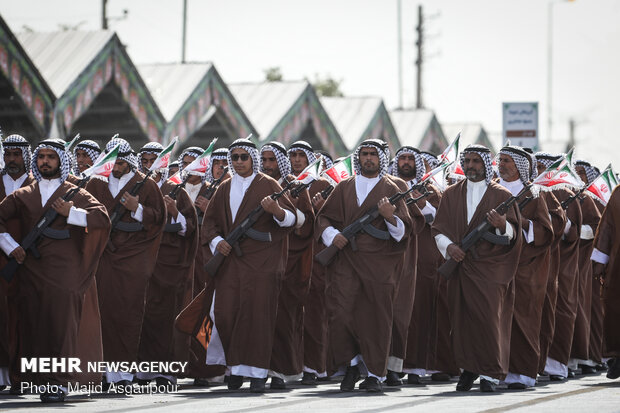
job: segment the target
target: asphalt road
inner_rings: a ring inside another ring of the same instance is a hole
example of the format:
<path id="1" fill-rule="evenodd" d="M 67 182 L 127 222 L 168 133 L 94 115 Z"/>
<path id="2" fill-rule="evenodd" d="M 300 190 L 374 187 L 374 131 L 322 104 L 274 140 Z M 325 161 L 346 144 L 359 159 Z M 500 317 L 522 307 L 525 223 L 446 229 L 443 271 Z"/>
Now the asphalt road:
<path id="1" fill-rule="evenodd" d="M 299 384 L 288 384 L 287 390 L 269 391 L 261 395 L 250 394 L 248 382 L 239 391 L 229 392 L 225 385 L 217 385 L 207 388 L 195 388 L 190 380 L 180 380 L 178 391 L 169 393 L 123 395 L 100 393 L 89 396 L 84 393 L 71 393 L 64 404 L 42 404 L 37 395 L 10 396 L 6 390 L 0 394 L 0 411 L 35 411 L 126 412 L 145 412 L 156 413 L 160 411 L 186 412 L 191 411 L 216 412 L 266 412 L 270 411 L 285 412 L 311 411 L 316 412 L 359 412 L 366 413 L 386 411 L 401 412 L 416 410 L 430 411 L 497 412 L 503 411 L 580 412 L 597 412 L 620 411 L 620 380 L 612 381 L 603 374 L 580 376 L 563 383 L 549 382 L 542 379 L 534 389 L 515 391 L 499 386 L 496 393 L 480 393 L 476 383 L 470 393 L 455 392 L 456 381 L 438 384 L 429 381 L 423 386 L 405 385 L 401 387 L 384 387 L 384 394 L 370 394 L 357 390 L 351 393 L 340 393 L 338 381 L 322 383 L 315 387 L 303 386 Z"/>

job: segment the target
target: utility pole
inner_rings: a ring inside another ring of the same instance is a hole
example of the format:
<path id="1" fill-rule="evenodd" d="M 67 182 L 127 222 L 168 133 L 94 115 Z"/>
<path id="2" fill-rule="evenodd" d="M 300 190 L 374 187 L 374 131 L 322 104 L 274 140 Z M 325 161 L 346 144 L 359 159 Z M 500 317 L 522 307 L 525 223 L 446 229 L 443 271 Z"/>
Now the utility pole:
<path id="1" fill-rule="evenodd" d="M 403 109 L 403 79 L 402 56 L 402 0 L 397 0 L 397 12 L 398 48 L 398 84 L 399 100 L 399 104 L 398 109 Z"/>
<path id="2" fill-rule="evenodd" d="M 187 17 L 187 0 L 183 0 L 183 14 L 182 35 L 182 50 L 181 63 L 186 63 L 186 39 Z"/>
<path id="3" fill-rule="evenodd" d="M 570 148 L 574 147 L 576 142 L 575 136 L 576 122 L 574 118 L 570 118 L 569 121 L 569 140 L 568 144 L 566 148 L 566 151 L 570 150 Z"/>
<path id="4" fill-rule="evenodd" d="M 108 28 L 107 9 L 107 0 L 102 0 L 102 26 L 102 30 L 107 30 Z"/>
<path id="5" fill-rule="evenodd" d="M 422 5 L 418 5 L 418 25 L 416 29 L 418 36 L 418 40 L 416 41 L 417 51 L 416 67 L 417 69 L 417 79 L 416 109 L 423 108 L 422 95 L 422 77 L 423 55 L 423 48 L 424 34 Z"/>

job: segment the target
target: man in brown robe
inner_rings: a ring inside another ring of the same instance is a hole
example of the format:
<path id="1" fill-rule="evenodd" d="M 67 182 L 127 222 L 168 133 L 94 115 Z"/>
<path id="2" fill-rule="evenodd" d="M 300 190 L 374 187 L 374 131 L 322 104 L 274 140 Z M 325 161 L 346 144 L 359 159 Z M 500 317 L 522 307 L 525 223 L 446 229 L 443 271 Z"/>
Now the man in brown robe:
<path id="1" fill-rule="evenodd" d="M 504 380 L 509 389 L 522 389 L 535 386 L 540 355 L 540 329 L 548 279 L 550 254 L 550 246 L 553 240 L 553 229 L 549 212 L 544 198 L 540 197 L 539 188 L 531 188 L 520 198 L 521 224 L 524 240 L 517 271 L 515 275 L 515 297 L 510 346 L 510 355 L 509 372 Z M 499 152 L 498 167 L 500 177 L 499 184 L 510 191 L 513 196 L 517 195 L 530 180 L 530 176 L 534 162 L 528 153 L 516 146 L 506 146 Z"/>
<path id="2" fill-rule="evenodd" d="M 618 321 L 620 317 L 620 259 L 620 239 L 618 235 L 620 231 L 620 190 L 618 186 L 613 191 L 610 199 L 604 211 L 596 233 L 592 256 L 594 276 L 600 280 L 603 290 L 604 319 L 603 330 L 603 356 L 611 358 L 607 361 L 609 368 L 606 378 L 617 379 L 620 375 L 620 332 L 618 328 Z"/>
<path id="3" fill-rule="evenodd" d="M 7 284 L 4 280 L 0 280 L 0 392 L 7 386 L 11 385 L 11 381 L 16 384 L 11 387 L 11 394 L 19 394 L 20 390 L 18 382 L 19 361 L 14 353 L 17 345 L 16 328 L 16 322 L 17 314 L 14 300 L 18 282 L 15 278 L 11 284 Z M 31 155 L 31 148 L 26 139 L 19 135 L 10 135 L 3 142 L 3 156 L 5 166 L 1 173 L 0 188 L 0 201 L 16 190 L 29 185 L 35 181 L 30 173 Z M 7 230 L 14 239 L 21 240 L 22 236 L 19 232 L 20 225 L 18 219 L 13 219 L 7 226 Z M 0 256 L 0 267 L 4 266 L 8 260 L 5 256 Z"/>
<path id="4" fill-rule="evenodd" d="M 303 343 L 303 331 L 304 305 L 309 289 L 313 255 L 312 244 L 312 233 L 314 222 L 314 214 L 307 189 L 303 189 L 296 198 L 292 196 L 295 186 L 289 192 L 295 211 L 297 220 L 294 231 L 288 235 L 288 256 L 286 269 L 278 298 L 278 305 L 275 334 L 270 365 L 271 389 L 285 389 L 285 381 L 297 380 L 302 374 L 304 358 Z M 282 187 L 296 178 L 291 173 L 291 168 L 286 149 L 280 142 L 271 142 L 261 147 L 261 171 L 277 181 Z"/>
<path id="5" fill-rule="evenodd" d="M 582 221 L 582 215 L 580 202 L 572 202 L 566 205 L 566 223 L 559 246 L 557 282 L 552 286 L 558 293 L 553 292 L 555 304 L 554 313 L 554 321 L 552 338 L 544 365 L 543 373 L 549 375 L 551 381 L 563 381 L 569 376 L 568 365 L 578 304 L 578 286 L 577 282 L 579 271 L 579 243 Z M 552 192 L 560 203 L 564 202 L 574 194 L 570 189 L 554 187 Z M 540 152 L 536 154 L 537 162 L 546 168 L 560 157 Z M 543 323 L 543 327 L 549 324 Z M 550 278 L 554 275 L 550 273 Z"/>
<path id="6" fill-rule="evenodd" d="M 189 357 L 189 337 L 174 329 L 174 321 L 178 313 L 189 304 L 192 298 L 193 268 L 198 242 L 197 216 L 193 204 L 186 191 L 170 181 L 165 180 L 167 169 L 154 172 L 153 178 L 159 187 L 166 203 L 167 219 L 157 255 L 157 262 L 153 273 L 148 282 L 144 317 L 142 327 L 138 357 L 140 361 L 172 361 L 187 362 Z M 147 172 L 163 149 L 162 145 L 156 142 L 146 144 L 138 153 L 142 172 Z M 176 384 L 177 375 L 164 372 L 140 372 L 136 375 L 140 384 L 146 384 L 154 378 L 158 386 Z M 174 199 L 170 194 L 175 190 Z"/>
<path id="7" fill-rule="evenodd" d="M 423 199 L 417 205 L 413 203 L 409 205 L 409 213 L 412 220 L 412 232 L 409 236 L 408 243 L 403 259 L 401 273 L 398 280 L 393 312 L 394 312 L 390 355 L 388 359 L 388 369 L 386 380 L 387 386 L 397 386 L 403 384 L 398 374 L 403 372 L 403 364 L 409 349 L 409 341 L 412 317 L 415 313 L 414 307 L 417 294 L 417 264 L 419 260 L 418 249 L 420 245 L 418 239 L 420 232 L 424 230 L 425 224 L 424 213 L 433 218 L 436 211 L 430 203 Z M 396 166 L 394 176 L 401 179 L 395 180 L 401 191 L 406 191 L 418 183 L 426 172 L 423 159 L 420 154 L 419 150 L 410 146 L 403 146 L 396 153 Z M 415 190 L 410 195 L 415 198 L 422 196 L 421 191 Z"/>
<path id="8" fill-rule="evenodd" d="M 203 221 L 204 213 L 214 192 L 212 188 L 213 182 L 221 177 L 227 162 L 228 149 L 220 148 L 212 152 L 209 166 L 204 176 L 191 172 L 185 187 L 190 199 L 194 205 L 197 216 L 197 223 L 199 230 L 199 236 L 198 246 L 202 245 L 201 239 L 202 235 L 200 230 Z M 209 387 L 209 380 L 218 381 L 224 376 L 225 366 L 206 365 L 206 350 L 201 342 L 195 337 L 190 337 L 189 369 L 188 376 L 194 379 L 194 386 L 201 387 Z M 212 276 L 210 278 L 204 269 L 204 264 L 213 256 L 209 250 L 198 247 L 193 268 L 193 299 L 206 287 L 208 291 L 208 296 L 212 298 L 213 290 Z M 182 175 L 184 169 L 205 151 L 199 147 L 189 147 L 182 152 L 178 159 L 179 166 Z M 230 175 L 226 173 L 224 179 L 229 179 Z"/>
<path id="9" fill-rule="evenodd" d="M 469 391 L 474 381 L 480 374 L 480 391 L 492 392 L 499 381 L 508 374 L 510 342 L 514 297 L 514 278 L 521 250 L 522 235 L 520 225 L 520 214 L 516 205 L 511 206 L 505 215 L 501 215 L 494 209 L 511 196 L 510 192 L 491 180 L 493 175 L 489 148 L 478 145 L 469 145 L 461 155 L 461 165 L 467 178 L 450 187 L 444 193 L 432 229 L 439 250 L 446 259 L 451 258 L 460 263 L 448 283 L 453 348 L 457 365 L 464 370 L 457 385 L 457 391 Z M 488 234 L 475 245 L 474 249 L 466 252 L 461 249 L 458 243 L 486 219 L 496 230 Z"/>
<path id="10" fill-rule="evenodd" d="M 166 209 L 163 197 L 156 183 L 138 171 L 138 161 L 127 141 L 116 137 L 106 144 L 106 151 L 110 151 L 120 143 L 119 155 L 107 182 L 99 179 L 91 179 L 86 189 L 101 202 L 111 216 L 117 211 L 121 211 L 120 219 L 116 228 L 112 228 L 110 238 L 102 255 L 96 275 L 98 287 L 104 354 L 104 361 L 131 362 L 138 361 L 138 349 L 144 314 L 147 284 L 155 268 L 157 254 L 166 218 Z M 132 372 L 107 371 L 104 379 L 107 384 L 115 383 L 129 392 L 134 376 Z M 144 181 L 143 185 L 135 196 L 130 193 L 135 184 Z"/>
<path id="11" fill-rule="evenodd" d="M 403 199 L 392 205 L 387 198 L 399 192 L 399 187 L 386 176 L 388 161 L 382 141 L 366 140 L 357 148 L 353 159 L 356 175 L 338 184 L 321 209 L 316 222 L 315 237 L 328 247 L 333 244 L 340 250 L 333 261 L 327 268 L 327 298 L 329 347 L 328 352 L 328 370 L 333 373 L 346 367 L 346 372 L 340 387 L 341 391 L 352 391 L 361 374 L 367 374 L 367 378 L 359 386 L 369 392 L 382 392 L 381 382 L 385 380 L 392 333 L 393 309 L 400 263 L 407 245 L 407 236 L 411 231 L 411 219 Z M 349 240 L 339 232 L 364 215 L 372 207 L 378 208 L 378 217 L 368 225 L 374 227 L 357 234 L 349 247 Z"/>
<path id="12" fill-rule="evenodd" d="M 272 353 L 280 282 L 286 268 L 288 232 L 296 224 L 295 209 L 286 195 L 274 200 L 271 195 L 282 191 L 278 182 L 259 171 L 260 160 L 256 145 L 248 139 L 238 139 L 229 146 L 229 163 L 232 167 L 232 178 L 223 182 L 213 196 L 205 213 L 203 228 L 202 247 L 226 256 L 214 278 L 214 291 L 210 314 L 214 326 L 207 349 L 207 364 L 228 366 L 231 374 L 228 379 L 228 388 L 235 391 L 242 386 L 243 376 L 251 379 L 250 392 L 264 393 Z M 261 238 L 255 233 L 242 240 L 236 245 L 230 245 L 224 238 L 260 205 L 264 211 L 252 227 L 255 232 L 270 233 L 271 242 L 263 242 L 253 238 Z M 233 253 L 233 247 L 240 249 Z"/>
<path id="13" fill-rule="evenodd" d="M 304 330 L 303 334 L 304 344 L 304 364 L 302 380 L 302 384 L 309 385 L 315 385 L 318 380 L 328 380 L 327 371 L 327 317 L 325 292 L 326 284 L 326 268 L 317 261 L 313 261 L 310 286 L 304 309 Z M 322 178 L 313 182 L 309 189 L 309 194 L 312 200 L 315 216 L 332 192 L 328 193 L 324 199 L 323 195 L 332 185 L 326 179 Z M 313 242 L 313 251 L 315 255 L 325 247 L 314 237 Z"/>
<path id="14" fill-rule="evenodd" d="M 86 362 L 99 360 L 82 356 L 93 353 L 79 347 L 83 342 L 80 337 L 84 332 L 81 326 L 82 314 L 87 306 L 85 295 L 93 283 L 97 264 L 106 242 L 110 227 L 110 221 L 103 206 L 87 192 L 80 188 L 69 202 L 60 198 L 77 187 L 66 181 L 71 165 L 62 140 L 48 139 L 40 143 L 34 153 L 33 174 L 37 182 L 17 190 L 3 200 L 0 206 L 0 246 L 7 255 L 16 259 L 20 265 L 15 276 L 19 281 L 19 289 L 16 299 L 18 317 L 18 355 L 25 358 L 42 357 L 80 357 L 82 371 L 86 371 Z M 34 373 L 22 372 L 22 381 L 49 386 L 41 395 L 42 402 L 63 402 L 70 383 L 88 384 L 92 377 L 68 372 L 46 373 Z M 55 240 L 44 236 L 36 245 L 41 258 L 37 259 L 19 245 L 8 232 L 8 224 L 12 219 L 19 218 L 20 232 L 25 235 L 30 232 L 50 207 L 59 214 L 48 228 L 56 230 Z M 98 328 L 98 320 L 96 316 L 88 322 Z M 97 345 L 100 351 L 101 343 L 90 343 Z"/>
<path id="15" fill-rule="evenodd" d="M 601 217 L 599 210 L 593 197 L 588 196 L 589 191 L 585 191 L 576 202 L 580 202 L 582 210 L 582 222 L 579 245 L 579 277 L 577 281 L 578 299 L 577 313 L 574 330 L 569 363 L 569 369 L 573 371 L 581 369 L 582 374 L 592 374 L 596 372 L 596 363 L 590 359 L 589 348 L 590 342 L 592 299 L 592 265 L 591 258 L 593 247 L 593 239 Z M 586 186 L 590 185 L 593 180 L 597 178 L 597 174 L 588 162 L 578 159 L 575 163 L 575 169 Z"/>

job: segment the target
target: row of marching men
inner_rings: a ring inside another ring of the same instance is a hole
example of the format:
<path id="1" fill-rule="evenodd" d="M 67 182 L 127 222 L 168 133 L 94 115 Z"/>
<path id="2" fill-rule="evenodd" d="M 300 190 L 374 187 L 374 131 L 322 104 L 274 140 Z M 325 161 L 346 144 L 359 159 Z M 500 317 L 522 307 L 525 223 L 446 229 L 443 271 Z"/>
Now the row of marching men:
<path id="1" fill-rule="evenodd" d="M 125 140 L 114 138 L 106 146 L 106 151 L 118 148 L 118 158 L 108 179 L 90 179 L 83 190 L 77 176 L 94 162 L 100 150 L 94 141 L 81 141 L 71 155 L 61 140 L 43 140 L 30 156 L 30 144 L 15 134 L 4 141 L 4 200 L 0 207 L 0 248 L 19 266 L 12 282 L 2 285 L 6 309 L 2 322 L 7 331 L 0 377 L 16 393 L 24 381 L 59 384 L 60 390 L 41 395 L 44 401 L 63 401 L 68 381 L 101 381 L 101 377 L 55 374 L 27 376 L 16 365 L 20 357 L 78 357 L 82 360 L 131 361 L 189 360 L 189 368 L 178 376 L 193 378 L 195 386 L 208 385 L 208 379 L 225 375 L 229 390 L 239 389 L 248 377 L 251 391 L 263 393 L 268 376 L 272 390 L 285 387 L 287 381 L 302 379 L 304 385 L 342 374 L 341 391 L 351 391 L 362 376 L 361 388 L 371 392 L 382 391 L 382 383 L 399 386 L 402 373 L 408 373 L 408 383 L 419 384 L 427 374 L 439 382 L 460 374 L 457 390 L 468 390 L 479 375 L 481 391 L 492 391 L 501 380 L 513 389 L 534 386 L 538 372 L 560 381 L 570 374 L 569 367 L 602 368 L 602 306 L 598 288 L 592 288 L 592 240 L 602 210 L 588 196 L 562 206 L 572 193 L 565 189 L 548 192 L 525 187 L 554 157 L 545 153 L 535 156 L 517 147 L 503 148 L 499 155 L 499 180 L 494 178 L 489 149 L 472 145 L 462 152 L 460 162 L 466 179 L 456 181 L 444 191 L 424 176 L 438 159 L 411 147 L 400 148 L 388 174 L 390 154 L 384 141 L 365 140 L 350 158 L 349 179 L 328 181 L 309 169 L 338 170 L 327 153 L 318 154 L 303 140 L 286 147 L 274 141 L 260 148 L 246 138 L 213 152 L 206 173 L 186 173 L 182 191 L 166 167 L 145 179 L 145 174 L 164 149 L 158 143 L 147 144 L 136 154 Z M 134 383 L 173 383 L 176 375 L 137 373 L 109 370 L 102 380 L 129 390 Z M 16 243 L 30 233 L 39 219 L 52 209 L 59 216 L 31 250 Z M 177 163 L 180 173 L 205 151 L 194 147 L 184 150 Z M 491 227 L 470 250 L 461 241 L 483 222 Z M 445 261 L 454 263 L 449 282 L 436 272 Z M 503 209 L 497 207 L 518 193 L 526 200 Z M 583 162 L 584 179 L 591 179 L 587 163 Z M 73 190 L 71 201 L 62 197 Z"/>

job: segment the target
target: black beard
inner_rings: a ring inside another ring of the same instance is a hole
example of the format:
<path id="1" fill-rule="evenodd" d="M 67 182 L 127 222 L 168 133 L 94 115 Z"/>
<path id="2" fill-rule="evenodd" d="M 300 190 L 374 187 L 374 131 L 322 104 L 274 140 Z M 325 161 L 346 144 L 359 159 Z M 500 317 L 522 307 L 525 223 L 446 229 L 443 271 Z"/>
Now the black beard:
<path id="1" fill-rule="evenodd" d="M 401 169 L 402 168 L 397 167 L 397 169 L 399 177 L 404 178 L 410 178 L 406 180 L 409 180 L 414 177 L 415 177 L 416 173 L 416 171 L 412 168 L 411 167 L 410 172 L 406 172 Z"/>
<path id="2" fill-rule="evenodd" d="M 39 171 L 40 173 L 43 178 L 50 179 L 54 177 L 59 174 L 60 168 L 61 167 L 57 167 L 57 168 L 50 171 L 51 172 L 47 172 L 40 170 Z"/>

